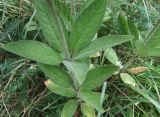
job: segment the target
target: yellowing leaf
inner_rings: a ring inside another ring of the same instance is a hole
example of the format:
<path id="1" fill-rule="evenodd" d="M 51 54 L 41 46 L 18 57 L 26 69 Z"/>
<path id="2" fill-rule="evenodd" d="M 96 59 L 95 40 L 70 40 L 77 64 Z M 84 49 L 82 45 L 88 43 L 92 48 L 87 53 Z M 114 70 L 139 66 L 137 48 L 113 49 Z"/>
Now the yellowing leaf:
<path id="1" fill-rule="evenodd" d="M 99 52 L 94 53 L 96 54 L 92 54 L 88 57 L 93 57 L 93 58 L 101 56 L 101 53 Z"/>
<path id="2" fill-rule="evenodd" d="M 129 74 L 125 73 L 121 73 L 120 75 L 122 80 L 125 84 L 130 84 L 128 85 L 136 86 L 136 82 L 135 81 Z"/>
<path id="3" fill-rule="evenodd" d="M 127 69 L 128 72 L 133 74 L 137 74 L 143 72 L 147 70 L 147 67 L 137 67 L 133 68 Z"/>

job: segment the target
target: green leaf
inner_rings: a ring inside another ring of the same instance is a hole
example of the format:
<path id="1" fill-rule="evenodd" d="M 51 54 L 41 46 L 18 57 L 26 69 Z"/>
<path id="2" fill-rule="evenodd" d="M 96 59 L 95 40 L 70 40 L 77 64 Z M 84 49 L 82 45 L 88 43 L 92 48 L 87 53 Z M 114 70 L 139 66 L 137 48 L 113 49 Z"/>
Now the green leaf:
<path id="1" fill-rule="evenodd" d="M 136 41 L 135 44 L 137 49 L 137 53 L 139 56 L 146 57 L 150 57 L 148 56 L 153 57 L 160 57 L 160 48 L 150 48 L 144 45 L 144 43 L 140 41 Z"/>
<path id="2" fill-rule="evenodd" d="M 160 57 L 160 48 L 150 48 L 145 47 L 141 48 L 138 52 L 138 56 L 139 55 L 143 57 Z"/>
<path id="3" fill-rule="evenodd" d="M 113 47 L 114 46 L 118 45 L 122 43 L 130 40 L 134 38 L 133 36 L 125 35 L 112 35 L 108 36 L 105 36 L 97 39 L 91 42 L 91 44 L 89 45 L 84 49 L 77 54 L 75 58 L 82 58 L 90 55 L 91 54 L 92 54 L 98 51 Z"/>
<path id="4" fill-rule="evenodd" d="M 159 112 L 160 112 L 160 106 L 159 99 L 156 99 L 152 97 L 147 93 L 149 91 L 143 87 L 143 89 L 138 88 L 131 85 L 129 87 L 133 90 L 140 94 L 141 95 L 154 105 Z"/>
<path id="5" fill-rule="evenodd" d="M 80 13 L 79 14 L 83 13 L 83 11 L 91 5 L 95 0 L 88 0 L 84 2 L 83 5 L 80 6 Z"/>
<path id="6" fill-rule="evenodd" d="M 56 5 L 59 12 L 59 14 L 64 22 L 66 28 L 69 30 L 71 29 L 71 11 L 69 7 L 70 6 L 66 6 L 68 5 L 62 1 L 58 0 L 55 0 Z"/>
<path id="7" fill-rule="evenodd" d="M 81 110 L 83 114 L 87 117 L 96 117 L 96 115 L 94 110 L 95 109 L 85 103 L 82 103 L 81 106 Z"/>
<path id="8" fill-rule="evenodd" d="M 123 34 L 129 34 L 129 30 L 127 18 L 126 16 L 120 14 L 118 18 L 118 22 L 120 26 L 121 32 Z"/>
<path id="9" fill-rule="evenodd" d="M 83 100 L 90 106 L 101 112 L 103 112 L 104 111 L 100 103 L 100 95 L 98 95 L 98 94 L 87 90 L 83 90 L 81 89 L 79 93 L 79 97 Z"/>
<path id="10" fill-rule="evenodd" d="M 70 100 L 64 105 L 61 115 L 61 117 L 73 117 L 74 114 L 76 110 L 78 105 L 76 100 Z"/>
<path id="11" fill-rule="evenodd" d="M 105 22 L 109 20 L 110 18 L 111 20 L 111 15 L 110 15 L 112 12 L 112 10 L 108 8 L 107 8 L 105 12 L 104 19 L 103 17 L 103 22 Z"/>
<path id="12" fill-rule="evenodd" d="M 28 58 L 32 60 L 34 60 L 40 63 L 55 65 L 61 63 L 62 59 L 60 55 L 61 54 L 59 54 L 55 51 L 49 47 L 45 44 L 41 42 L 29 40 L 23 40 L 19 41 L 6 44 L 0 47 L 8 51 L 18 55 L 21 56 Z"/>
<path id="13" fill-rule="evenodd" d="M 70 97 L 74 97 L 75 96 L 75 92 L 73 88 L 71 87 L 65 88 L 60 85 L 55 84 L 55 83 L 50 80 L 46 80 L 48 81 L 45 81 L 45 84 L 49 90 L 50 90 L 56 94 L 58 94 L 62 96 Z"/>
<path id="14" fill-rule="evenodd" d="M 135 40 L 139 40 L 140 34 L 139 30 L 138 29 L 133 22 L 129 19 L 128 18 L 128 23 L 130 35 L 132 35 L 136 37 L 134 38 Z"/>
<path id="15" fill-rule="evenodd" d="M 49 77 L 50 80 L 56 84 L 60 85 L 61 86 L 66 88 L 71 87 L 71 82 L 69 74 L 64 70 L 61 68 L 57 66 L 43 64 L 39 64 L 40 69 L 44 72 L 47 77 Z"/>
<path id="16" fill-rule="evenodd" d="M 119 66 L 118 63 L 119 62 L 118 57 L 115 51 L 113 50 L 115 49 L 109 48 L 107 50 L 106 48 L 105 54 L 108 60 L 113 64 L 117 66 Z"/>
<path id="17" fill-rule="evenodd" d="M 121 73 L 120 75 L 122 80 L 125 84 L 130 84 L 128 85 L 136 86 L 136 82 L 135 81 L 129 74 L 125 73 Z"/>
<path id="18" fill-rule="evenodd" d="M 47 0 L 33 0 L 34 5 L 34 9 L 35 8 L 37 12 L 36 16 L 41 28 L 42 28 L 42 32 L 45 38 L 50 44 L 53 47 L 58 50 L 62 50 L 61 47 L 60 43 L 58 39 L 59 39 L 57 31 L 57 28 L 55 23 L 55 19 L 53 15 L 51 14 L 53 14 L 47 2 Z"/>
<path id="19" fill-rule="evenodd" d="M 87 89 L 93 89 L 97 87 L 97 86 L 101 86 L 105 80 L 112 76 L 115 72 L 117 72 L 119 68 L 113 65 L 109 65 L 101 67 L 100 67 L 90 70 L 87 74 L 86 79 L 82 85 L 81 87 Z"/>
<path id="20" fill-rule="evenodd" d="M 69 43 L 72 51 L 74 52 L 72 53 L 76 53 L 78 52 L 88 45 L 93 38 L 96 33 L 97 32 L 99 28 L 105 13 L 107 0 L 95 0 L 92 4 L 87 7 L 78 17 L 74 23 L 71 31 Z M 94 14 L 94 18 L 93 16 Z"/>
<path id="21" fill-rule="evenodd" d="M 88 71 L 88 66 L 86 62 L 82 61 L 81 61 L 75 60 L 77 61 L 70 61 L 72 62 L 66 61 L 63 62 L 66 67 L 70 72 L 74 72 L 74 74 L 75 74 L 77 79 L 80 85 L 81 84 L 84 82 L 84 81 L 86 77 L 86 75 Z"/>
<path id="22" fill-rule="evenodd" d="M 104 101 L 108 99 L 109 95 L 108 94 L 104 94 Z M 93 92 L 96 94 L 100 96 L 101 98 L 102 93 L 97 92 Z M 85 89 L 84 88 L 84 90 L 85 90 Z"/>
<path id="23" fill-rule="evenodd" d="M 156 47 L 157 45 L 159 49 L 160 47 L 160 42 L 159 44 L 160 40 L 160 19 L 153 29 L 149 34 L 145 40 L 144 44 L 146 47 L 153 48 L 158 48 Z"/>

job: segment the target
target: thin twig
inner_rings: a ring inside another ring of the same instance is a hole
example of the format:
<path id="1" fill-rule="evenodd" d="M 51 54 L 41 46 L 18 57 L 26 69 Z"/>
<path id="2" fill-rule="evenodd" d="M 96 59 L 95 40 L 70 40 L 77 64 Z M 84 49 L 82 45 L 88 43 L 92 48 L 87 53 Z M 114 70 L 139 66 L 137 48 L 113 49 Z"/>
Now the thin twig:
<path id="1" fill-rule="evenodd" d="M 9 112 L 3 100 L 3 92 L 1 95 L 2 98 L 2 102 L 5 109 L 7 113 L 8 117 L 11 117 Z"/>

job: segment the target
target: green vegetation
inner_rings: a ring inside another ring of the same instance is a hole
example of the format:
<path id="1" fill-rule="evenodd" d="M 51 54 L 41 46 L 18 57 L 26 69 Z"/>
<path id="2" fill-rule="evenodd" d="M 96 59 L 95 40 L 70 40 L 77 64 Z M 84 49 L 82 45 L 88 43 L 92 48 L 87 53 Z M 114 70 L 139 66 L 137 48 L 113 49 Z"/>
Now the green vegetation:
<path id="1" fill-rule="evenodd" d="M 0 116 L 5 117 L 23 117 L 27 116 L 34 117 L 94 117 L 134 117 L 159 117 L 160 113 L 160 65 L 159 67 L 160 46 L 159 42 L 160 36 L 160 8 L 159 1 L 147 0 L 138 1 L 134 0 L 74 0 L 11 0 L 2 0 L 0 3 L 0 52 L 0 100 Z"/>

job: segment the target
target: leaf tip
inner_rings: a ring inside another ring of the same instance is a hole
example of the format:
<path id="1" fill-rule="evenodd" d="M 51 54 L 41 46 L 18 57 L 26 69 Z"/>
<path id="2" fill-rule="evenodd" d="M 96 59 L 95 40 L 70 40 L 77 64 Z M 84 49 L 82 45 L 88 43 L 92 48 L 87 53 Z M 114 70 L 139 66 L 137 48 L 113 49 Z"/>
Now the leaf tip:
<path id="1" fill-rule="evenodd" d="M 44 82 L 44 83 L 47 87 L 51 82 L 51 80 L 49 79 L 45 81 Z"/>

